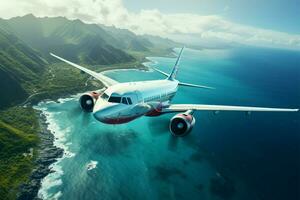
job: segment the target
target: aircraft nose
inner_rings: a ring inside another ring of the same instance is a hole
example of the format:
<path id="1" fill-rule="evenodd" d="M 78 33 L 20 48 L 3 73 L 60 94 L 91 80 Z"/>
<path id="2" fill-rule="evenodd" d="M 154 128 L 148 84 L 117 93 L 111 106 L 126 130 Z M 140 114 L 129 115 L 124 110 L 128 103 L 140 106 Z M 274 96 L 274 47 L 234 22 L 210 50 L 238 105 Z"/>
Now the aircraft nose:
<path id="1" fill-rule="evenodd" d="M 95 118 L 95 119 L 103 123 L 108 123 L 109 119 L 114 119 L 119 111 L 119 107 L 118 105 L 107 102 L 101 101 L 97 101 L 95 107 L 94 105 L 93 114 Z"/>
<path id="2" fill-rule="evenodd" d="M 107 108 L 101 108 L 103 109 L 95 110 L 94 110 L 93 114 L 96 119 L 101 122 L 104 122 L 105 120 L 105 118 L 107 118 L 109 114 L 107 110 Z"/>

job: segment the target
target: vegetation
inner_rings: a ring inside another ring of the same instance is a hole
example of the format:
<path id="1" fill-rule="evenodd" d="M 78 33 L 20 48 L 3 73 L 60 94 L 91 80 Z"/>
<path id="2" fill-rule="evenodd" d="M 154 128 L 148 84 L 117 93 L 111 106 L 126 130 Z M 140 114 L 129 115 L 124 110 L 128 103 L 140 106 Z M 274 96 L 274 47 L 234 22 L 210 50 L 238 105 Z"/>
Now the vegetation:
<path id="1" fill-rule="evenodd" d="M 38 142 L 38 138 L 37 133 L 39 129 L 38 123 L 35 112 L 32 108 L 14 107 L 0 112 L 0 196 L 6 199 L 15 199 L 18 191 L 19 185 L 28 181 L 29 177 L 34 166 L 34 160 L 36 156 L 36 149 Z"/>
<path id="2" fill-rule="evenodd" d="M 0 109 L 23 101 L 28 95 L 28 92 L 24 89 L 23 84 L 26 82 L 32 85 L 35 84 L 38 77 L 38 74 L 43 72 L 46 62 L 36 52 L 21 41 L 15 36 L 13 34 L 1 29 L 2 26 L 0 26 L 0 85 L 1 85 L 0 90 L 1 95 L 0 102 Z"/>
<path id="3" fill-rule="evenodd" d="M 13 18 L 8 20 L 0 19 L 0 91 L 1 95 L 0 100 L 0 198 L 9 199 L 15 199 L 20 184 L 28 182 L 28 178 L 35 166 L 34 161 L 37 156 L 37 151 L 39 126 L 36 113 L 29 103 L 33 104 L 45 99 L 54 99 L 79 92 L 101 88 L 102 84 L 93 80 L 87 75 L 65 64 L 50 56 L 48 52 L 52 52 L 99 72 L 103 70 L 125 68 L 141 68 L 146 56 L 166 54 L 177 44 L 167 39 L 145 35 L 138 36 L 127 30 L 93 24 L 85 24 L 79 20 L 69 20 L 63 17 L 47 18 L 37 18 L 32 15 Z M 22 107 L 27 103 L 28 107 Z"/>

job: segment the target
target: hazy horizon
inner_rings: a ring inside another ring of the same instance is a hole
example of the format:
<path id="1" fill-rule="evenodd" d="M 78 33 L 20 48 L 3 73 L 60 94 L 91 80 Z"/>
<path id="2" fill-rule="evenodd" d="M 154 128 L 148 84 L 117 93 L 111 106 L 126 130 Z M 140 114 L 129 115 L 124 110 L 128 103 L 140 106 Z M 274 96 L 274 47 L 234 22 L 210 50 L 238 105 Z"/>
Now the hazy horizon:
<path id="1" fill-rule="evenodd" d="M 86 23 L 91 23 L 102 24 L 119 28 L 125 28 L 139 35 L 148 34 L 169 38 L 182 43 L 199 45 L 216 46 L 220 46 L 234 44 L 242 44 L 246 45 L 300 50 L 300 29 L 297 25 L 297 21 L 300 17 L 300 8 L 295 0 L 284 1 L 282 0 L 277 0 L 271 4 L 266 1 L 250 3 L 246 1 L 225 1 L 221 2 L 204 0 L 200 1 L 190 0 L 173 3 L 169 0 L 148 2 L 141 0 L 138 4 L 131 0 L 91 0 L 83 2 L 78 0 L 57 1 L 43 0 L 37 0 L 31 1 L 27 0 L 20 2 L 13 0 L 8 2 L 1 2 L 0 17 L 6 19 L 18 16 L 23 16 L 30 13 L 38 17 L 52 17 L 61 16 L 70 19 L 79 19 Z"/>

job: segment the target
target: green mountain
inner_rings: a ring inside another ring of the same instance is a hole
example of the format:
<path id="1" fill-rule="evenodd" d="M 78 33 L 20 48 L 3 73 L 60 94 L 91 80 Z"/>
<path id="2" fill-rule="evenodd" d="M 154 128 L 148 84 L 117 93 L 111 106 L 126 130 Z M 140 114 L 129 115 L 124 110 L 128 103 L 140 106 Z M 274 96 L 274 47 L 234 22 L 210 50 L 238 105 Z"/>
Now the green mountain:
<path id="1" fill-rule="evenodd" d="M 132 52 L 146 52 L 157 51 L 157 49 L 168 49 L 179 45 L 178 44 L 170 40 L 157 37 L 152 37 L 147 35 L 143 36 L 139 36 L 128 30 L 124 29 L 119 29 L 112 26 L 108 26 L 93 24 L 86 24 L 79 20 L 69 20 L 63 17 L 50 17 L 39 18 L 30 14 L 22 17 L 16 17 L 5 21 L 7 22 L 10 32 L 13 32 L 21 39 L 30 46 L 43 54 L 45 58 L 49 58 L 49 52 L 53 52 L 73 61 L 94 65 L 98 64 L 103 65 L 121 63 L 133 61 L 134 59 Z"/>
<path id="2" fill-rule="evenodd" d="M 120 29 L 113 26 L 110 26 L 98 25 L 107 32 L 113 37 L 116 39 L 114 40 L 117 45 L 116 47 L 125 49 L 131 51 L 135 51 L 139 52 L 142 51 L 146 51 L 166 49 L 171 49 L 175 47 L 179 47 L 183 45 L 166 38 L 164 38 L 157 36 L 147 35 L 149 34 L 143 35 L 137 35 L 130 31 L 126 29 Z"/>
<path id="3" fill-rule="evenodd" d="M 120 29 L 116 28 L 113 26 L 109 26 L 99 25 L 100 27 L 108 33 L 114 38 L 115 38 L 113 43 L 112 44 L 119 48 L 120 48 L 133 51 L 147 51 L 154 46 L 149 40 L 143 38 L 143 37 L 135 35 L 134 33 L 126 29 Z"/>
<path id="4" fill-rule="evenodd" d="M 35 148 L 36 148 L 38 142 L 38 138 L 37 134 L 38 130 L 38 123 L 35 117 L 34 109 L 30 108 L 14 107 L 16 108 L 11 108 L 5 111 L 0 111 L 0 199 L 16 199 L 16 194 L 18 193 L 20 184 L 26 182 L 31 173 L 34 166 L 34 160 L 36 156 Z"/>
<path id="5" fill-rule="evenodd" d="M 37 90 L 42 89 L 47 93 L 47 88 L 43 87 L 43 82 L 47 82 L 46 78 L 52 77 L 54 73 L 48 73 L 50 76 L 43 77 L 44 73 L 51 71 L 49 63 L 57 62 L 57 60 L 50 56 L 49 51 L 76 62 L 91 65 L 108 65 L 130 63 L 134 66 L 148 55 L 155 55 L 168 52 L 169 49 L 179 45 L 170 40 L 154 36 L 146 35 L 139 36 L 128 30 L 124 29 L 119 29 L 112 26 L 108 26 L 93 24 L 86 24 L 79 20 L 69 20 L 63 17 L 50 17 L 39 18 L 30 14 L 22 17 L 16 17 L 8 20 L 0 19 L 0 83 L 2 86 L 0 92 L 6 95 L 0 99 L 0 108 L 22 102 L 27 96 L 32 94 Z M 57 84 L 50 84 L 52 88 L 58 88 Z M 75 82 L 75 76 L 70 85 Z M 54 79 L 52 83 L 56 83 Z"/>
<path id="6" fill-rule="evenodd" d="M 112 36 L 97 25 L 93 24 L 86 24 L 79 20 L 69 20 L 63 17 L 47 18 L 38 18 L 32 15 L 27 15 L 23 17 L 16 17 L 6 21 L 9 26 L 11 31 L 15 33 L 16 35 L 30 46 L 42 53 L 47 58 L 49 58 L 49 52 L 54 52 L 68 59 L 72 59 L 73 61 L 80 62 L 92 65 L 99 64 L 111 64 L 134 61 L 133 57 L 111 43 L 115 43 L 115 40 Z"/>
<path id="7" fill-rule="evenodd" d="M 38 79 L 38 75 L 42 73 L 46 64 L 46 63 L 39 55 L 39 54 L 29 47 L 23 42 L 10 32 L 7 31 L 1 28 L 5 27 L 3 21 L 0 21 L 0 86 L 1 84 L 0 91 L 1 95 L 0 102 L 0 108 L 15 104 L 15 103 L 22 102 L 28 95 L 21 84 L 28 82 L 34 83 Z"/>
<path id="8" fill-rule="evenodd" d="M 144 39 L 144 40 L 151 41 L 151 45 L 155 47 L 158 47 L 162 49 L 168 49 L 176 47 L 182 47 L 183 45 L 179 43 L 173 41 L 169 39 L 160 37 L 159 36 L 155 36 L 146 34 L 140 37 Z"/>
<path id="9" fill-rule="evenodd" d="M 8 73 L 2 69 L 2 65 L 0 65 L 0 86 L 1 84 L 0 91 L 1 95 L 2 93 L 0 100 L 0 109 L 3 108 L 10 106 L 11 106 L 24 100 L 28 96 L 27 92 L 23 89 L 19 82 L 16 80 Z"/>
<path id="10" fill-rule="evenodd" d="M 52 99 L 73 93 L 102 87 L 101 83 L 97 85 L 92 81 L 87 81 L 89 76 L 82 74 L 77 70 L 64 63 L 59 62 L 50 56 L 49 51 L 78 63 L 87 64 L 95 70 L 101 70 L 111 68 L 117 69 L 121 66 L 128 68 L 138 66 L 145 56 L 167 53 L 169 49 L 179 45 L 167 39 L 145 35 L 139 36 L 127 30 L 93 24 L 86 24 L 79 20 L 69 20 L 63 17 L 47 18 L 38 18 L 32 15 L 27 15 L 22 17 L 16 17 L 8 20 L 0 19 L 0 136 L 0 199 L 16 199 L 20 184 L 27 182 L 32 171 L 35 167 L 35 163 L 37 148 L 39 126 L 36 113 L 32 107 L 16 106 L 30 97 L 30 102 L 38 102 L 42 99 Z"/>

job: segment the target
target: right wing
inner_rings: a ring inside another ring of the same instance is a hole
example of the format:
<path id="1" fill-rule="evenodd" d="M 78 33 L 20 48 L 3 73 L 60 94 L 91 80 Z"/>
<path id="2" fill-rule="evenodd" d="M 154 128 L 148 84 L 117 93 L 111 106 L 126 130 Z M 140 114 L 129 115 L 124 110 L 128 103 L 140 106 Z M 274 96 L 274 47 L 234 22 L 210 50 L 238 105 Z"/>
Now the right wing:
<path id="1" fill-rule="evenodd" d="M 108 87 L 117 84 L 118 82 L 100 73 L 98 73 L 88 69 L 76 64 L 62 58 L 52 53 L 50 53 L 50 55 L 64 62 L 69 64 L 86 73 L 92 76 L 103 83 L 106 87 Z"/>
<path id="2" fill-rule="evenodd" d="M 299 109 L 278 108 L 256 107 L 234 106 L 216 105 L 193 104 L 192 104 L 171 104 L 171 105 L 163 109 L 163 112 L 180 112 L 190 110 L 200 111 L 198 110 L 207 111 L 249 111 L 247 112 L 256 111 L 262 111 L 267 112 L 265 111 L 274 112 L 297 112 Z"/>

